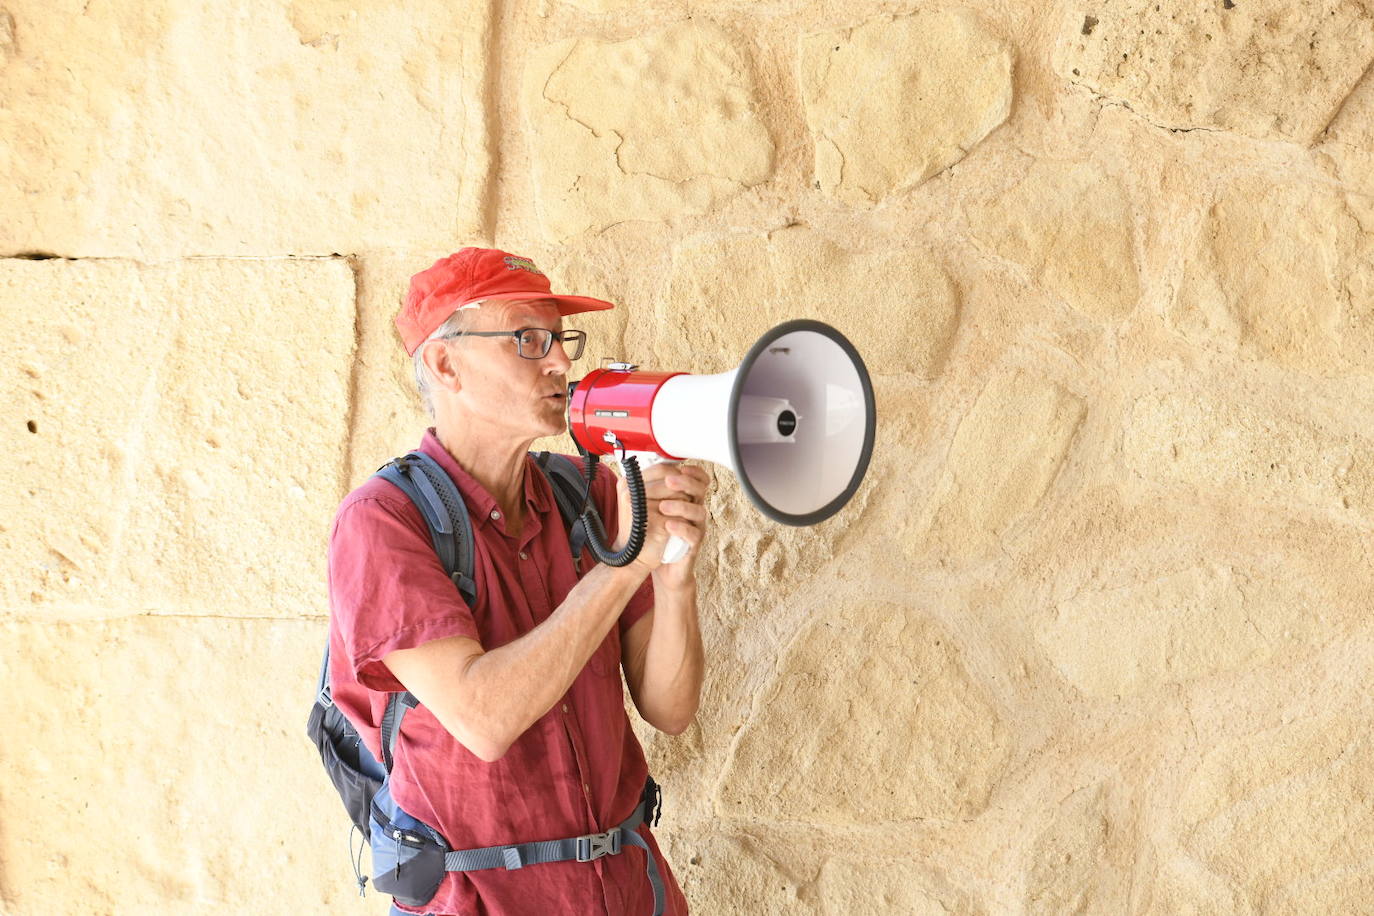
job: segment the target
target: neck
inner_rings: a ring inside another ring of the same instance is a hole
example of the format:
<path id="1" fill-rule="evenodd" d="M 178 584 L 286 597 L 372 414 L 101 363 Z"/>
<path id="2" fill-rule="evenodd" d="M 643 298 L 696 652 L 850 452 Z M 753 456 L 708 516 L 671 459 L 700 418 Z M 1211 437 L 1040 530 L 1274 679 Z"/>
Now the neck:
<path id="1" fill-rule="evenodd" d="M 492 441 L 479 436 L 459 434 L 456 425 L 439 422 L 435 426 L 437 438 L 458 464 L 493 496 L 507 520 L 506 530 L 514 535 L 522 526 L 525 458 L 532 441 Z"/>

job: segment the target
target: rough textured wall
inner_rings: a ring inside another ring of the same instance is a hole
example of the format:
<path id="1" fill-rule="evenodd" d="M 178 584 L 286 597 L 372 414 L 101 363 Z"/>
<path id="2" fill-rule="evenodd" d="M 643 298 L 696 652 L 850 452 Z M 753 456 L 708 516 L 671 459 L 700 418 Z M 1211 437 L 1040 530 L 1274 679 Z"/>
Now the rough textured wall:
<path id="1" fill-rule="evenodd" d="M 559 286 L 623 303 L 587 320 L 590 362 L 619 355 L 653 367 L 723 372 L 776 321 L 818 316 L 851 336 L 873 370 L 880 420 L 870 477 L 847 509 L 814 530 L 763 521 L 721 471 L 701 574 L 710 671 L 699 723 L 675 740 L 641 732 L 667 797 L 661 835 L 697 913 L 1225 914 L 1367 912 L 1374 894 L 1373 634 L 1367 612 L 1374 585 L 1374 1 L 1080 0 L 975 3 L 623 0 L 445 2 L 0 0 L 0 447 L 10 460 L 0 501 L 0 665 L 8 695 L 0 723 L 0 910 L 8 914 L 383 913 L 384 900 L 354 894 L 343 815 L 302 732 L 325 627 L 323 541 L 337 499 L 424 427 L 390 320 L 408 275 L 464 243 L 496 244 L 534 257 Z"/>

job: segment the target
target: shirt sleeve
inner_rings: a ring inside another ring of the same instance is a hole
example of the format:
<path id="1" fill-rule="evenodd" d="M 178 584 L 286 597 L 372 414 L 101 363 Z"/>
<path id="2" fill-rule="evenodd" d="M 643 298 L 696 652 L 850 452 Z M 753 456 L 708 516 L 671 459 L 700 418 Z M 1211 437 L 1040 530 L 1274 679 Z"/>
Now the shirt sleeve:
<path id="1" fill-rule="evenodd" d="M 618 529 L 619 509 L 616 476 L 607 466 L 601 465 L 594 483 L 593 494 L 612 543 L 619 534 Z M 622 638 L 634 624 L 654 608 L 654 593 L 652 577 L 647 577 L 627 603 L 618 620 L 619 631 Z"/>
<path id="2" fill-rule="evenodd" d="M 378 495 L 347 500 L 336 518 L 329 546 L 328 571 L 331 610 L 347 659 L 359 683 L 378 691 L 405 690 L 381 660 L 390 652 L 418 646 L 435 639 L 457 636 L 479 639 L 471 609 L 443 569 L 422 518 L 409 500 L 394 501 Z"/>

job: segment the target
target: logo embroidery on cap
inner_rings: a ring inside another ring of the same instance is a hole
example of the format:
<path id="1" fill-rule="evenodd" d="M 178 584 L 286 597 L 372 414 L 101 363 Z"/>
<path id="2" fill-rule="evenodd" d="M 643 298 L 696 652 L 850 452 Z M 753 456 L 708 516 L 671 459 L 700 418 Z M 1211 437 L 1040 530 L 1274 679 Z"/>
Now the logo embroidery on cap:
<path id="1" fill-rule="evenodd" d="M 542 273 L 530 259 L 508 256 L 503 259 L 508 269 L 513 270 L 518 269 L 522 269 L 544 277 L 543 271 Z"/>

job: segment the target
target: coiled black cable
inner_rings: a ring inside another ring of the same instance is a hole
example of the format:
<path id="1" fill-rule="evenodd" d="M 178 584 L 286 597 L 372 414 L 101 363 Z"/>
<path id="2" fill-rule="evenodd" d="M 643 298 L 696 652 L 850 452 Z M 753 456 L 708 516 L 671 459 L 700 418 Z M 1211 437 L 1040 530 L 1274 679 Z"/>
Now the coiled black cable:
<path id="1" fill-rule="evenodd" d="M 597 560 L 606 565 L 614 567 L 624 567 L 637 558 L 643 546 L 647 528 L 647 507 L 644 487 L 637 459 L 633 456 L 624 457 L 621 462 L 630 497 L 632 510 L 631 530 L 625 546 L 618 552 L 612 552 L 606 544 L 606 535 L 601 518 L 591 497 L 592 487 L 599 461 L 598 456 L 581 448 L 584 460 L 584 474 L 586 482 L 586 496 L 580 516 L 585 528 L 588 544 Z"/>

